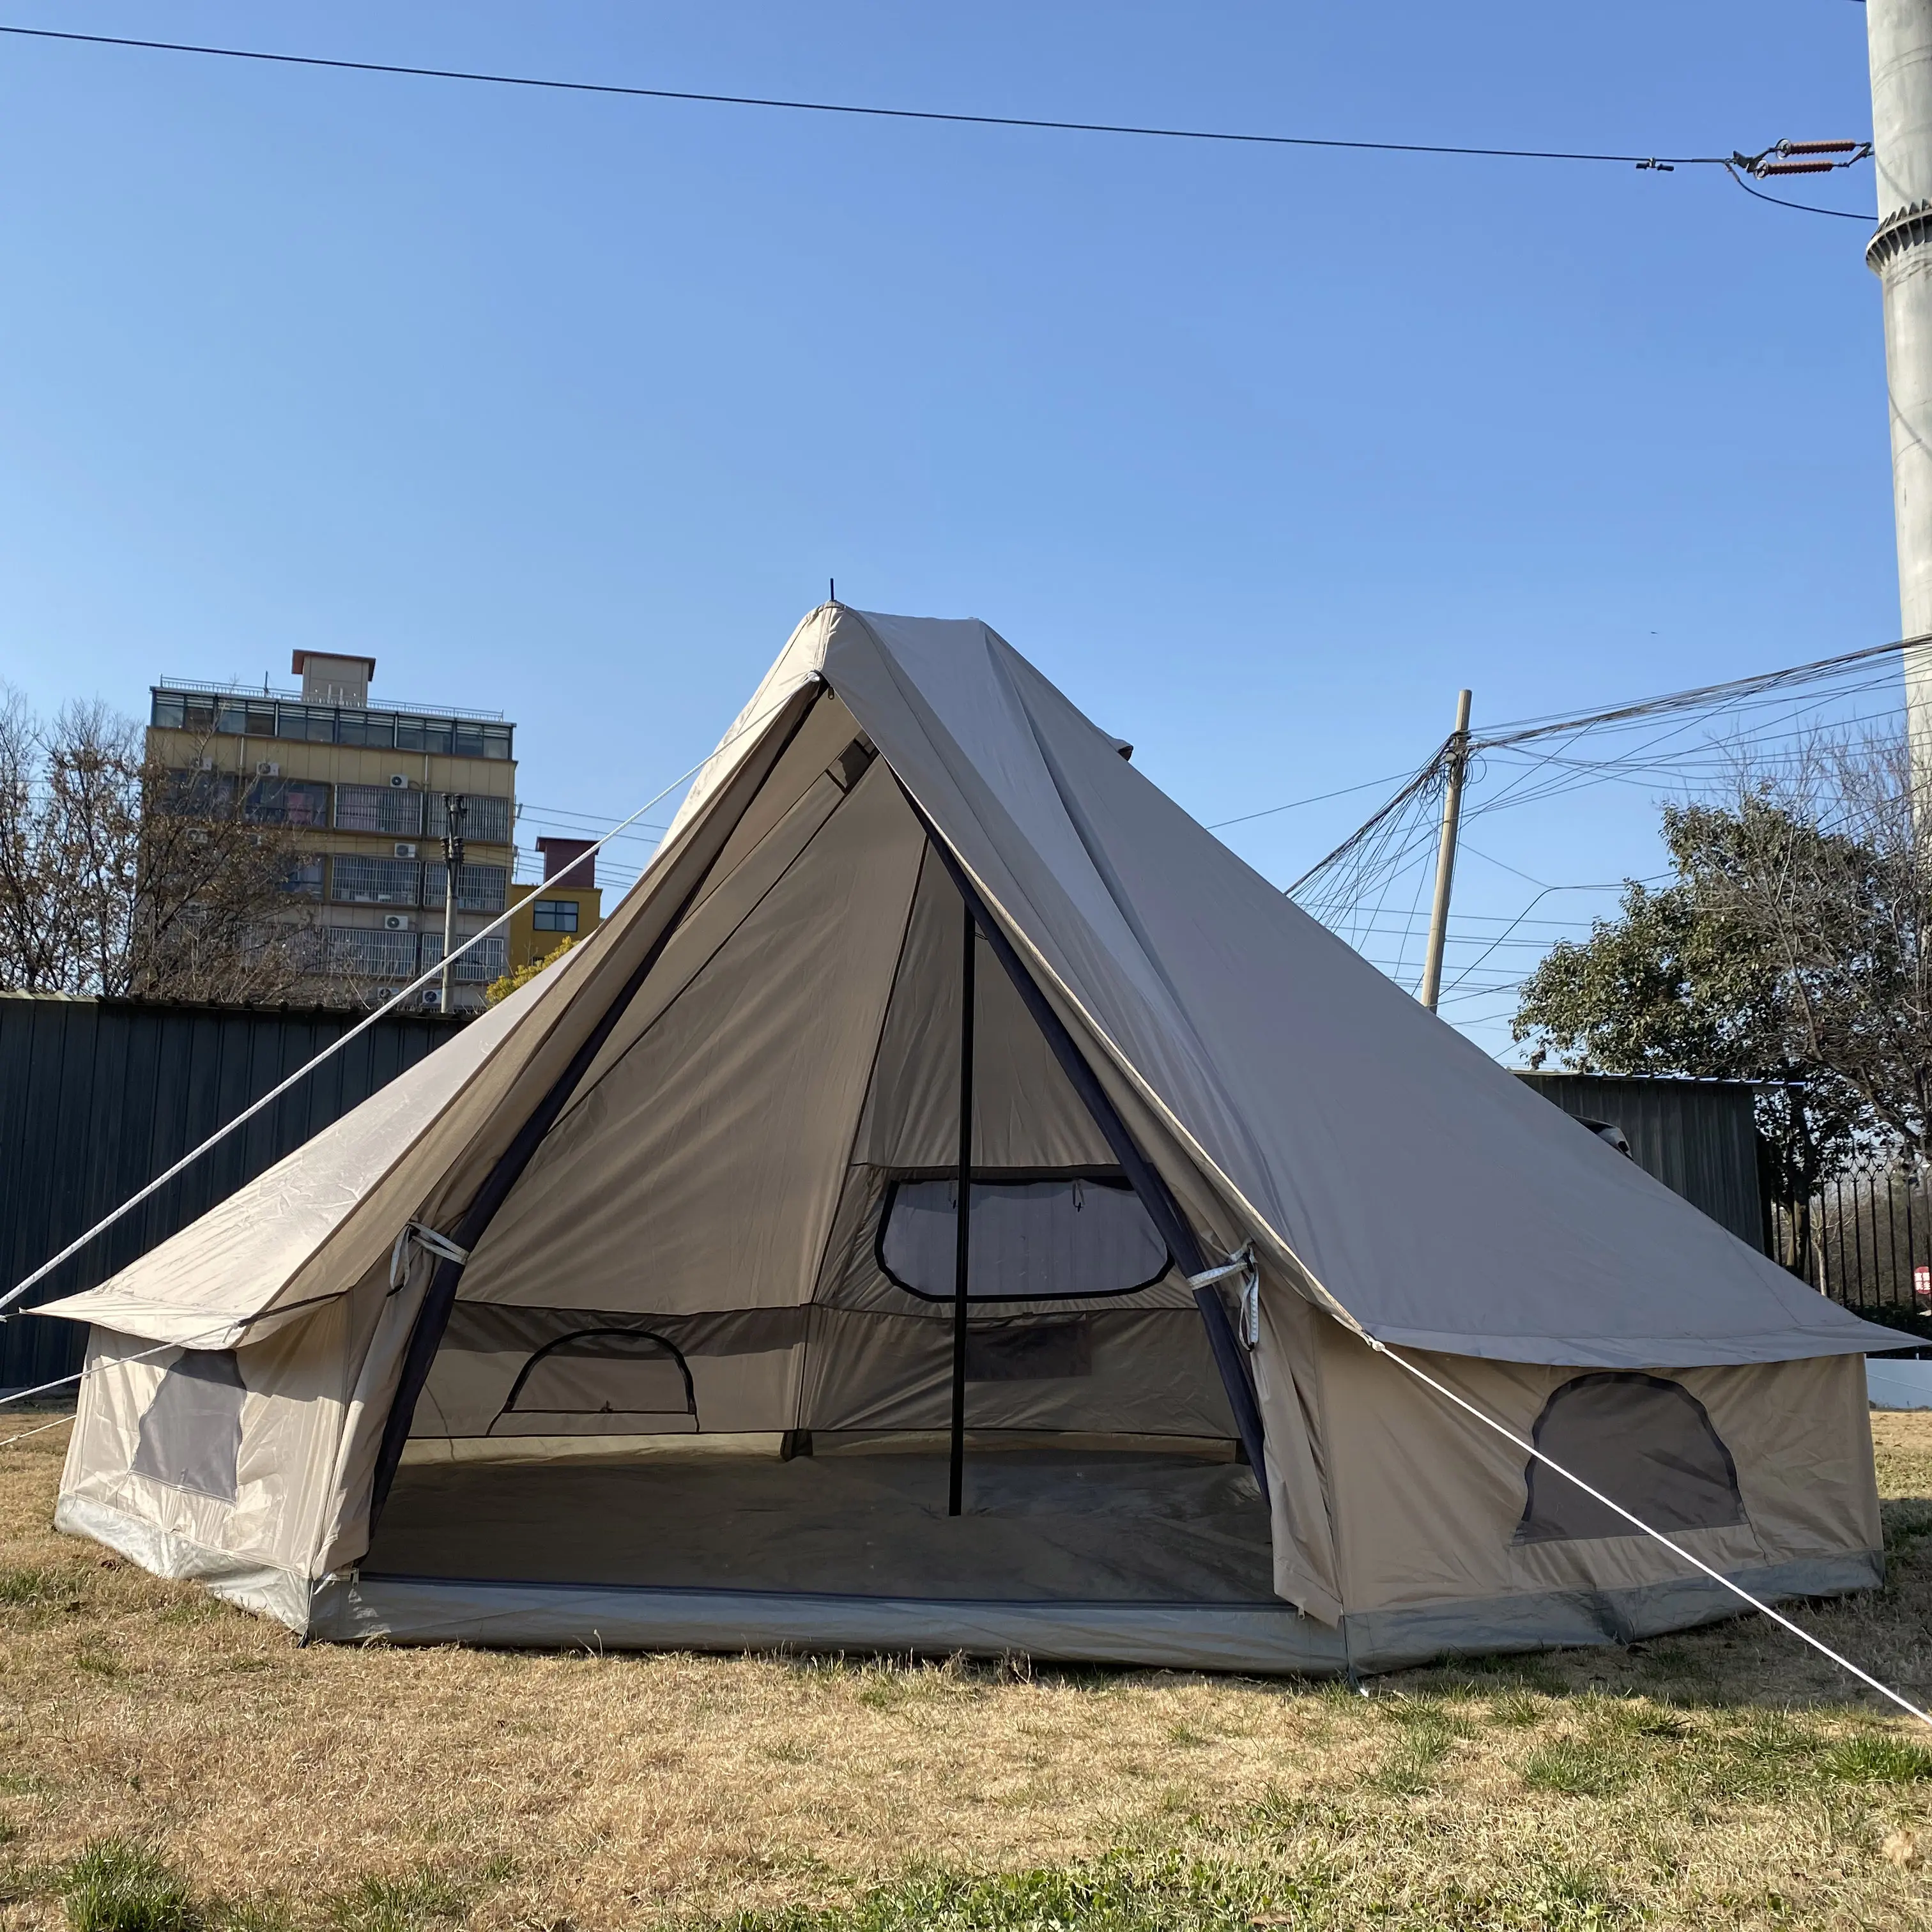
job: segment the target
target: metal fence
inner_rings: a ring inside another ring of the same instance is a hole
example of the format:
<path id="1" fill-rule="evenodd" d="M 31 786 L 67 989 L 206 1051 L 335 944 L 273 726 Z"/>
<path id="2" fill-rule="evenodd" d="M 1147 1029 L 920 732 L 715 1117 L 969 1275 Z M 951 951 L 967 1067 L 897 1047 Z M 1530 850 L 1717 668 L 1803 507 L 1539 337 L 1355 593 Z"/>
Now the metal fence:
<path id="1" fill-rule="evenodd" d="M 0 1289 L 12 1286 L 355 1024 L 357 1015 L 332 1011 L 209 1008 L 0 994 Z M 78 1292 L 106 1279 L 272 1164 L 450 1037 L 462 1024 L 452 1016 L 388 1016 L 74 1258 L 31 1294 L 30 1304 Z M 79 1366 L 85 1333 L 74 1324 L 24 1315 L 0 1326 L 0 1387 L 19 1388 L 69 1373 Z"/>
<path id="2" fill-rule="evenodd" d="M 1844 1174 L 1806 1202 L 1770 1202 L 1767 1214 L 1768 1238 L 1774 1257 L 1818 1291 L 1870 1321 L 1901 1330 L 1903 1342 L 1932 1343 L 1932 1199 L 1924 1172 L 1907 1157 L 1878 1161 Z"/>

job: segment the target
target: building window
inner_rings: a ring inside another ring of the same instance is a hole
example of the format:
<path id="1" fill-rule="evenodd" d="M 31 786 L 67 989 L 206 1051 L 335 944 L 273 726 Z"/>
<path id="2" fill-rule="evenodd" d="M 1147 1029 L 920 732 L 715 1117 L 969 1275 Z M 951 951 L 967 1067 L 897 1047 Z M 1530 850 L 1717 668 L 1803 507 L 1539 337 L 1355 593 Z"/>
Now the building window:
<path id="1" fill-rule="evenodd" d="M 283 889 L 292 896 L 320 900 L 322 895 L 324 860 L 319 854 L 298 857 L 292 861 L 283 881 Z"/>
<path id="2" fill-rule="evenodd" d="M 412 932 L 393 932 L 378 928 L 331 927 L 326 932 L 326 968 L 331 975 L 381 982 L 406 982 L 416 977 L 418 969 L 418 935 Z"/>
<path id="3" fill-rule="evenodd" d="M 454 722 L 438 721 L 400 715 L 396 717 L 395 740 L 397 748 L 447 756 L 453 752 Z"/>
<path id="4" fill-rule="evenodd" d="M 501 934 L 492 934 L 482 938 L 454 958 L 452 969 L 452 978 L 458 983 L 490 983 L 508 971 L 507 940 Z M 422 938 L 422 963 L 424 970 L 440 964 L 443 956 L 441 933 L 425 932 Z M 458 934 L 458 946 L 464 944 L 463 935 Z"/>
<path id="5" fill-rule="evenodd" d="M 251 822 L 323 829 L 328 826 L 330 788 L 324 783 L 294 779 L 261 778 L 251 783 L 244 802 L 244 816 Z"/>
<path id="6" fill-rule="evenodd" d="M 340 744 L 383 748 L 393 748 L 394 742 L 394 721 L 392 716 L 369 712 L 358 709 L 344 709 L 337 713 L 338 738 Z"/>
<path id="7" fill-rule="evenodd" d="M 1150 1286 L 1167 1273 L 1172 1258 L 1137 1195 L 1118 1176 L 1061 1175 L 1048 1178 L 975 1180 L 972 1183 L 968 1297 L 976 1300 L 1038 1300 L 1133 1293 Z M 907 1178 L 892 1184 L 880 1220 L 877 1253 L 883 1272 L 896 1285 L 926 1299 L 951 1299 L 956 1280 L 957 1190 L 954 1179 Z"/>
<path id="8" fill-rule="evenodd" d="M 416 861 L 338 856 L 331 862 L 332 898 L 338 902 L 414 907 L 421 902 L 422 867 Z"/>
<path id="9" fill-rule="evenodd" d="M 505 796 L 464 794 L 467 808 L 464 826 L 466 838 L 473 843 L 505 844 L 511 842 L 511 800 Z M 446 833 L 446 816 L 440 791 L 431 790 L 425 794 L 424 834 L 430 838 L 442 838 Z"/>
<path id="10" fill-rule="evenodd" d="M 465 862 L 462 867 L 457 904 L 459 910 L 494 914 L 502 911 L 506 906 L 508 874 L 508 868 Z M 445 902 L 447 890 L 447 867 L 438 860 L 423 866 L 422 904 L 425 908 L 441 908 Z"/>
<path id="11" fill-rule="evenodd" d="M 338 830 L 407 838 L 418 838 L 422 834 L 424 794 L 420 790 L 400 787 L 343 784 L 335 788 L 334 824 Z"/>
<path id="12" fill-rule="evenodd" d="M 233 774 L 206 770 L 170 770 L 162 797 L 163 808 L 171 814 L 189 818 L 226 818 L 232 813 L 237 783 Z"/>
<path id="13" fill-rule="evenodd" d="M 579 928 L 580 908 L 575 900 L 538 899 L 532 909 L 533 930 L 543 932 L 575 933 Z"/>

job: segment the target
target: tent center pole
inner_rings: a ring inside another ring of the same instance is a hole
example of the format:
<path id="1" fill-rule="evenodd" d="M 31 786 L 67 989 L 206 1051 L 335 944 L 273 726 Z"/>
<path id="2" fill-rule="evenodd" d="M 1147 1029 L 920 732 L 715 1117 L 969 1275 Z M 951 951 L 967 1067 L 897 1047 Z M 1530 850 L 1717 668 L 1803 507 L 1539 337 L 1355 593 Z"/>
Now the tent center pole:
<path id="1" fill-rule="evenodd" d="M 960 1107 L 957 1159 L 955 1275 L 951 1391 L 950 1460 L 948 1514 L 957 1517 L 962 1512 L 970 1249 L 970 1195 L 974 1105 L 974 1083 L 977 927 L 970 905 L 964 905 L 959 1086 Z"/>

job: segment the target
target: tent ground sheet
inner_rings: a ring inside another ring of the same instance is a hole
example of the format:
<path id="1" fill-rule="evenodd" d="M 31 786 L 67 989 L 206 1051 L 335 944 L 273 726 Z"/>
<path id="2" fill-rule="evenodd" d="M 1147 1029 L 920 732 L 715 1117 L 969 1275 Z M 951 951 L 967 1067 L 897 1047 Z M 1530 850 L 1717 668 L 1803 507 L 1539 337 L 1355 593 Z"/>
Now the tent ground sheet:
<path id="1" fill-rule="evenodd" d="M 1281 1604 L 1272 1592 L 1268 1514 L 1246 1466 L 1178 1455 L 1035 1449 L 968 1459 L 962 1515 L 947 1516 L 948 1464 L 944 1455 L 898 1454 L 538 1462 L 416 1464 L 400 1472 L 362 1574 L 376 1576 L 995 1600 Z"/>

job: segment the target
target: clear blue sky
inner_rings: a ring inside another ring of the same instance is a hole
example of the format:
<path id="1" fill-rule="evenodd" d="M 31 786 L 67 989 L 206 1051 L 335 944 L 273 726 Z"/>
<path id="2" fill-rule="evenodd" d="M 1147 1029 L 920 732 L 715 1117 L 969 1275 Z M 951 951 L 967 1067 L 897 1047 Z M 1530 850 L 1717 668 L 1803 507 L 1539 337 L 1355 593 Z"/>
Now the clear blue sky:
<path id="1" fill-rule="evenodd" d="M 711 743 L 830 575 L 862 608 L 986 617 L 1108 727 L 1136 740 L 1142 768 L 1208 820 L 1414 766 L 1444 734 L 1459 683 L 1492 721 L 1682 686 L 1883 640 L 1897 626 L 1878 291 L 1857 226 L 1754 204 L 1720 174 L 1229 148 L 563 96 L 10 40 L 0 43 L 0 670 L 45 705 L 95 694 L 138 711 L 156 672 L 286 679 L 292 646 L 372 652 L 380 693 L 500 706 L 520 723 L 522 794 L 540 807 L 620 814 Z M 1843 0 L 1542 6 L 640 4 L 632 0 L 253 5 L 0 0 L 0 19 L 31 24 L 710 90 L 1401 140 L 1700 153 L 1869 130 L 1862 8 Z M 1648 869 L 1646 798 L 1587 814 L 1512 815 L 1508 858 L 1538 878 L 1569 880 Z M 1285 881 L 1360 817 L 1369 793 L 1229 832 L 1269 876 Z M 1472 862 L 1462 904 L 1502 916 L 1529 889 Z M 1802 196 L 1870 207 L 1868 167 Z"/>

